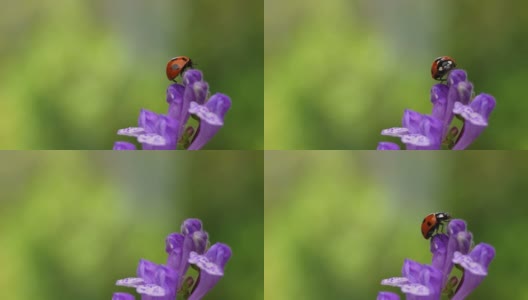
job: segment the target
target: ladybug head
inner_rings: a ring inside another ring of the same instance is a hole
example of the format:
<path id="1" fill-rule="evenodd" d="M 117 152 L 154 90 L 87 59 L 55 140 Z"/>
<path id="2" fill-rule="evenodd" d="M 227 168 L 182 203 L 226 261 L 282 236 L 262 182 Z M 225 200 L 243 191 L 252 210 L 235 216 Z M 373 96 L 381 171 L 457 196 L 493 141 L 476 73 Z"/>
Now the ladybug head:
<path id="1" fill-rule="evenodd" d="M 439 221 L 445 221 L 451 219 L 451 215 L 449 213 L 441 212 L 440 213 L 436 213 L 435 216 L 438 222 Z"/>

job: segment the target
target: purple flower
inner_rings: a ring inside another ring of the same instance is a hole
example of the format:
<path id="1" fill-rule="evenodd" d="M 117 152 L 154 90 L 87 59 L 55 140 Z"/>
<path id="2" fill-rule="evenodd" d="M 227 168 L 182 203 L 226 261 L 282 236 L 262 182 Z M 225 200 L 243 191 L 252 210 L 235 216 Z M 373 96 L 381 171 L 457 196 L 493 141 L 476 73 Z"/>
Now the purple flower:
<path id="1" fill-rule="evenodd" d="M 137 272 L 137 277 L 122 279 L 117 281 L 116 285 L 136 288 L 137 293 L 147 296 L 154 297 L 163 297 L 159 300 L 175 299 L 177 286 L 176 284 L 179 279 L 179 275 L 173 270 L 163 265 L 158 265 L 146 260 L 140 260 Z"/>
<path id="2" fill-rule="evenodd" d="M 191 238 L 192 242 L 192 248 L 191 250 L 196 252 L 199 254 L 203 254 L 208 246 L 208 233 L 202 230 L 202 222 L 198 219 L 188 219 L 181 225 L 181 230 L 182 234 Z"/>
<path id="3" fill-rule="evenodd" d="M 446 145 L 448 149 L 459 150 L 466 149 L 482 132 L 488 125 L 489 116 L 495 107 L 496 101 L 491 95 L 481 94 L 472 99 L 473 91 L 473 84 L 467 80 L 467 75 L 465 71 L 460 69 L 456 69 L 450 72 L 446 83 L 435 84 L 431 89 L 430 97 L 433 107 L 430 115 L 426 115 L 410 110 L 405 110 L 402 127 L 396 127 L 382 130 L 381 134 L 391 136 L 399 137 L 406 146 L 406 150 L 432 150 L 441 149 L 442 144 Z M 450 126 L 456 114 L 463 120 L 462 130 Z M 379 145 L 377 150 L 389 150 L 384 147 Z M 390 149 L 394 150 L 395 146 L 391 145 Z"/>
<path id="4" fill-rule="evenodd" d="M 188 219 L 182 223 L 181 233 L 171 233 L 166 239 L 166 245 L 165 249 L 169 256 L 166 264 L 159 265 L 144 259 L 140 260 L 137 270 L 137 277 L 126 278 L 117 281 L 116 285 L 136 288 L 137 293 L 143 295 L 143 299 L 174 300 L 180 292 L 185 298 L 197 300 L 202 299 L 205 295 L 224 275 L 224 268 L 231 255 L 231 249 L 225 244 L 217 243 L 207 250 L 208 244 L 208 235 L 202 228 L 202 222 L 197 219 Z M 185 277 L 188 269 L 191 264 L 202 270 L 195 281 L 191 276 Z M 124 293 L 114 293 L 113 300 L 124 300 L 135 299 L 132 295 Z"/>
<path id="5" fill-rule="evenodd" d="M 456 102 L 453 111 L 454 113 L 459 115 L 465 120 L 461 135 L 460 135 L 459 139 L 453 148 L 453 150 L 462 150 L 468 147 L 482 132 L 488 125 L 488 119 L 496 104 L 495 98 L 490 95 L 486 94 L 480 94 L 474 98 L 474 99 L 469 105 L 465 105 L 460 102 Z"/>
<path id="6" fill-rule="evenodd" d="M 202 73 L 197 70 L 187 70 L 183 76 L 183 84 L 175 83 L 170 85 L 167 89 L 167 95 L 166 99 L 169 106 L 167 114 L 158 114 L 144 109 L 140 111 L 138 126 L 117 130 L 119 135 L 131 136 L 136 138 L 144 150 L 174 150 L 180 148 L 191 150 L 198 150 L 205 146 L 216 134 L 223 125 L 225 115 L 232 105 L 229 96 L 217 93 L 208 99 L 209 89 L 207 82 L 203 81 Z M 135 150 L 135 145 L 124 142 L 116 142 L 113 150 Z M 198 123 L 196 128 L 187 125 L 191 114 L 197 115 Z"/>
<path id="7" fill-rule="evenodd" d="M 143 109 L 141 110 L 138 123 L 140 127 L 131 127 L 119 130 L 117 134 L 136 137 L 138 141 L 143 145 L 143 149 L 148 150 L 167 150 L 176 149 L 178 124 L 177 120 L 170 118 L 167 116 L 159 114 Z"/>
<path id="8" fill-rule="evenodd" d="M 181 225 L 181 233 L 171 233 L 166 239 L 166 251 L 168 255 L 167 264 L 170 267 L 180 274 L 186 274 L 190 264 L 188 261 L 189 256 L 192 251 L 202 254 L 208 245 L 208 236 L 207 232 L 203 231 L 201 221 L 197 219 L 188 219 Z M 179 289 L 183 282 L 180 280 L 177 285 Z"/>
<path id="9" fill-rule="evenodd" d="M 114 150 L 136 150 L 136 146 L 133 144 L 128 142 L 118 141 L 119 142 L 115 142 L 113 149 Z"/>
<path id="10" fill-rule="evenodd" d="M 432 254 L 432 261 L 431 265 L 423 264 L 406 259 L 402 271 L 402 277 L 394 277 L 382 280 L 381 284 L 400 287 L 403 293 L 407 295 L 407 299 L 439 300 L 442 293 L 446 293 L 450 299 L 461 300 L 471 293 L 482 281 L 488 272 L 488 267 L 495 254 L 494 248 L 487 244 L 482 243 L 471 249 L 473 242 L 473 236 L 466 228 L 466 224 L 463 220 L 455 219 L 448 223 L 447 234 L 439 233 L 432 237 L 430 243 L 430 250 Z M 465 269 L 460 281 L 456 276 L 449 277 L 455 264 Z M 396 299 L 393 295 L 380 293 L 377 299 Z"/>
<path id="11" fill-rule="evenodd" d="M 394 143 L 388 142 L 380 142 L 378 145 L 377 150 L 400 150 L 400 146 Z"/>
<path id="12" fill-rule="evenodd" d="M 132 295 L 125 293 L 114 293 L 112 299 L 113 300 L 135 300 L 135 297 Z"/>
<path id="13" fill-rule="evenodd" d="M 230 247 L 221 243 L 215 243 L 204 255 L 200 255 L 195 252 L 191 252 L 189 259 L 189 262 L 197 266 L 201 270 L 196 287 L 192 294 L 187 300 L 197 300 L 202 299 L 203 296 L 213 288 L 224 274 L 224 266 L 230 258 L 232 254 Z"/>
<path id="14" fill-rule="evenodd" d="M 399 295 L 395 294 L 396 293 L 386 292 L 379 292 L 377 298 L 377 300 L 400 300 L 400 299 Z"/>
<path id="15" fill-rule="evenodd" d="M 413 296 L 419 296 L 428 297 L 423 299 L 439 299 L 441 291 L 442 274 L 440 270 L 428 265 L 418 263 L 412 260 L 406 259 L 402 271 L 402 277 L 395 277 L 382 280 L 381 284 L 400 287 L 403 293 Z"/>
<path id="16" fill-rule="evenodd" d="M 468 296 L 482 281 L 488 273 L 488 267 L 495 256 L 495 250 L 491 245 L 483 243 L 479 243 L 467 256 L 458 251 L 454 253 L 453 262 L 460 265 L 465 270 L 458 291 L 452 299 L 455 300 L 461 300 Z"/>
<path id="17" fill-rule="evenodd" d="M 448 95 L 449 87 L 444 84 L 435 84 L 431 89 L 430 96 L 431 102 L 433 105 L 431 116 L 437 119 L 441 120 L 445 122 L 452 116 L 448 115 L 452 112 L 448 108 Z"/>
<path id="18" fill-rule="evenodd" d="M 198 116 L 201 121 L 199 129 L 194 140 L 187 150 L 199 150 L 214 136 L 223 125 L 224 116 L 231 107 L 231 101 L 229 97 L 223 94 L 218 93 L 213 95 L 205 105 L 201 105 L 196 102 L 191 102 L 189 112 Z"/>
<path id="19" fill-rule="evenodd" d="M 460 251 L 466 254 L 472 242 L 472 234 L 466 230 L 466 224 L 463 220 L 455 219 L 448 224 L 448 231 L 449 235 L 443 234 L 438 234 L 432 237 L 430 250 L 433 255 L 432 262 L 432 266 L 442 271 L 444 275 L 442 282 L 442 286 L 445 286 L 448 280 L 448 276 L 451 272 L 454 265 L 451 258 L 453 257 L 455 251 Z"/>
<path id="20" fill-rule="evenodd" d="M 440 149 L 442 133 L 442 125 L 441 121 L 433 117 L 410 110 L 405 110 L 402 122 L 402 127 L 396 127 L 383 130 L 380 134 L 390 136 L 401 137 L 402 142 L 406 144 L 408 150 L 427 150 L 425 149 L 433 150 Z"/>

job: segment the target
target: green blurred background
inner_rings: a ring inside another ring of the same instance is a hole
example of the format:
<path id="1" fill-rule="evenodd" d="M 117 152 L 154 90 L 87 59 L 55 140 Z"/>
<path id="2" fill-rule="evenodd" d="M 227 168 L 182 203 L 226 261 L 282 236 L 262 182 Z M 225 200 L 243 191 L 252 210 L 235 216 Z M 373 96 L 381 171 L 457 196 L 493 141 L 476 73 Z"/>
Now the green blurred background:
<path id="1" fill-rule="evenodd" d="M 422 237 L 420 227 L 423 217 L 432 212 L 444 211 L 452 213 L 454 217 L 466 220 L 476 243 L 485 242 L 494 246 L 497 254 L 489 269 L 489 275 L 468 299 L 528 299 L 525 279 L 528 275 L 528 254 L 523 247 L 528 245 L 526 235 L 528 205 L 525 198 L 527 194 L 528 157 L 523 152 L 466 152 L 456 155 L 452 153 L 386 153 L 360 152 L 267 151 L 265 155 L 265 216 L 264 253 L 265 267 L 264 284 L 265 298 L 271 300 L 310 299 L 375 299 L 379 290 L 399 292 L 399 289 L 379 285 L 382 279 L 401 275 L 404 258 L 408 258 L 424 263 L 430 263 L 429 242 Z"/>
<path id="2" fill-rule="evenodd" d="M 115 140 L 133 140 L 115 135 L 118 129 L 136 125 L 140 109 L 144 108 L 160 113 L 166 113 L 167 107 L 165 92 L 169 83 L 165 74 L 165 67 L 170 57 L 188 55 L 198 64 L 197 68 L 203 71 L 212 93 L 221 92 L 231 96 L 233 105 L 226 117 L 225 126 L 205 148 L 212 149 L 263 149 L 263 18 L 262 1 L 227 0 L 222 2 L 169 0 L 149 1 L 102 0 L 84 1 L 24 1 L 3 1 L 0 13 L 0 106 L 2 113 L 0 120 L 0 149 L 111 149 Z"/>
<path id="3" fill-rule="evenodd" d="M 265 149 L 375 149 L 380 140 L 395 141 L 398 139 L 379 136 L 381 129 L 400 126 L 404 109 L 408 108 L 424 113 L 431 113 L 429 90 L 435 82 L 430 76 L 430 68 L 434 58 L 444 55 L 454 56 L 460 68 L 466 69 L 477 93 L 491 93 L 497 100 L 497 106 L 490 119 L 490 125 L 473 145 L 471 149 L 528 149 L 528 136 L 524 133 L 528 125 L 528 119 L 523 114 L 528 108 L 528 102 L 515 97 L 523 94 L 528 72 L 528 38 L 527 3 L 522 1 L 449 1 L 336 0 L 326 1 L 306 0 L 301 3 L 267 0 L 265 4 Z"/>
<path id="4" fill-rule="evenodd" d="M 190 217 L 200 218 L 209 234 L 211 242 L 224 242 L 232 248 L 233 256 L 226 266 L 225 275 L 205 299 L 263 299 L 263 154 L 259 152 L 217 152 L 183 153 L 176 156 L 165 153 L 128 153 L 94 152 L 88 153 L 60 152 L 5 152 L 0 158 L 0 285 L 4 299 L 18 300 L 35 299 L 111 299 L 112 292 L 134 290 L 113 285 L 117 279 L 135 276 L 138 261 L 143 258 L 159 263 L 166 263 L 165 238 L 170 232 L 179 232 L 182 221 Z"/>

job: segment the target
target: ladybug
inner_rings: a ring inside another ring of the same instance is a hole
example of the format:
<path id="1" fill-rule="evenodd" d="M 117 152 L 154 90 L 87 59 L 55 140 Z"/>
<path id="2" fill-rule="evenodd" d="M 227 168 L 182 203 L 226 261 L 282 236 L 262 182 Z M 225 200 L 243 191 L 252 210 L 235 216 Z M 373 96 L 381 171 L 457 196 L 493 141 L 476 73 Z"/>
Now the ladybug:
<path id="1" fill-rule="evenodd" d="M 447 213 L 441 212 L 437 213 L 432 213 L 426 216 L 423 221 L 421 226 L 421 230 L 422 234 L 425 239 L 428 239 L 433 236 L 434 233 L 441 227 L 443 227 L 443 222 L 447 221 L 447 220 L 451 219 L 451 215 Z"/>
<path id="2" fill-rule="evenodd" d="M 167 64 L 166 69 L 166 74 L 168 79 L 174 81 L 175 81 L 176 77 L 181 74 L 188 68 L 192 68 L 193 64 L 190 58 L 186 56 L 180 56 L 172 58 Z"/>
<path id="3" fill-rule="evenodd" d="M 456 68 L 456 63 L 454 59 L 448 56 L 443 56 L 436 58 L 433 62 L 431 68 L 431 74 L 432 78 L 436 80 L 443 81 L 443 77 L 449 73 L 452 69 Z"/>

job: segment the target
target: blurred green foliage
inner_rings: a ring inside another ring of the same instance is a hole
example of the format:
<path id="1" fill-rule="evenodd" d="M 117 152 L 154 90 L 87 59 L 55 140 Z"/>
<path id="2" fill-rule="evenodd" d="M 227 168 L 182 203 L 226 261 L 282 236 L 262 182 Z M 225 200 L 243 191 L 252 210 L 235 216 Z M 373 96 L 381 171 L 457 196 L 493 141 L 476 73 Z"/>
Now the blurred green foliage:
<path id="1" fill-rule="evenodd" d="M 212 93 L 220 92 L 231 96 L 233 105 L 226 118 L 225 126 L 205 148 L 212 149 L 261 149 L 263 145 L 263 21 L 262 1 L 227 0 L 222 2 L 169 0 L 132 2 L 123 0 L 107 1 L 24 1 L 5 3 L 0 13 L 0 107 L 2 114 L 0 121 L 0 149 L 111 149 L 115 140 L 130 140 L 116 135 L 118 129 L 136 125 L 140 109 L 144 108 L 160 113 L 167 113 L 165 90 L 170 83 L 165 77 L 165 65 L 170 58 L 180 55 L 190 56 L 202 71 Z"/>
<path id="2" fill-rule="evenodd" d="M 271 0 L 265 2 L 265 149 L 375 149 L 379 141 L 398 141 L 394 138 L 380 136 L 380 131 L 385 128 L 400 126 L 404 109 L 411 109 L 424 113 L 431 113 L 429 90 L 435 82 L 430 76 L 430 65 L 436 56 L 449 55 L 457 60 L 459 67 L 466 70 L 478 93 L 490 93 L 497 99 L 497 106 L 491 117 L 489 126 L 471 148 L 476 149 L 528 149 L 528 137 L 524 133 L 528 120 L 523 114 L 528 108 L 528 102 L 515 97 L 524 92 L 523 88 L 528 70 L 528 62 L 525 58 L 528 50 L 528 19 L 525 14 L 528 4 L 522 1 L 499 2 L 490 0 L 478 1 L 450 1 L 333 0 L 324 2 L 309 0 L 300 3 Z"/>
<path id="3" fill-rule="evenodd" d="M 265 211 L 264 258 L 266 263 L 264 281 L 265 299 L 276 300 L 302 299 L 306 300 L 333 299 L 375 299 L 379 290 L 399 292 L 399 289 L 379 285 L 382 279 L 400 275 L 405 257 L 424 263 L 431 263 L 430 244 L 421 236 L 420 225 L 424 216 L 432 212 L 445 211 L 466 221 L 476 243 L 485 242 L 495 246 L 496 256 L 489 268 L 489 275 L 468 299 L 528 299 L 524 281 L 528 273 L 528 255 L 523 247 L 527 245 L 526 230 L 528 223 L 526 216 L 528 205 L 524 198 L 528 191 L 526 176 L 528 169 L 528 158 L 523 152 L 465 152 L 421 153 L 413 152 L 376 154 L 372 152 L 306 151 L 267 151 L 265 155 Z"/>
<path id="4" fill-rule="evenodd" d="M 3 298 L 12 300 L 39 299 L 111 299 L 112 292 L 133 290 L 113 285 L 118 279 L 135 276 L 138 261 L 142 258 L 158 263 L 166 263 L 165 238 L 170 232 L 179 232 L 182 221 L 190 217 L 200 218 L 209 234 L 211 242 L 224 242 L 232 247 L 233 255 L 226 267 L 225 275 L 205 299 L 263 299 L 263 154 L 259 152 L 182 152 L 177 157 L 168 153 L 140 152 L 119 153 L 109 152 L 48 152 L 5 152 L 0 158 L 0 264 L 0 287 L 3 291 Z"/>

